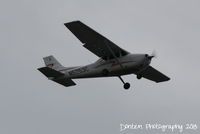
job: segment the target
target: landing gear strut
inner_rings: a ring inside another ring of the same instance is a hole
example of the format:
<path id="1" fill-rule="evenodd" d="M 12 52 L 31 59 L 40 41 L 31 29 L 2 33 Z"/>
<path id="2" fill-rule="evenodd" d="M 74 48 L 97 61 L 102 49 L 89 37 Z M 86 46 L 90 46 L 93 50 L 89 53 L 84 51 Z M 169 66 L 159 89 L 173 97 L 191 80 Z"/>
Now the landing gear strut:
<path id="1" fill-rule="evenodd" d="M 120 80 L 121 80 L 124 85 L 124 87 L 123 85 L 124 89 L 128 90 L 130 88 L 130 84 L 127 82 L 126 84 L 124 81 L 121 77 L 122 76 L 118 76 Z"/>

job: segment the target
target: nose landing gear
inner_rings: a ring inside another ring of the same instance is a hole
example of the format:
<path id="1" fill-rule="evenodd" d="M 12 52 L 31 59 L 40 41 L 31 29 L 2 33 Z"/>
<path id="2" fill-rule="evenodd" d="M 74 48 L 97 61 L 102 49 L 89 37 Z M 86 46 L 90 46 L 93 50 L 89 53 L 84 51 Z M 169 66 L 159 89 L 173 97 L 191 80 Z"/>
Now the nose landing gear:
<path id="1" fill-rule="evenodd" d="M 125 90 L 128 90 L 130 87 L 130 83 L 126 82 L 125 84 L 124 80 L 120 77 L 122 76 L 118 76 L 120 80 L 121 80 L 124 85 L 125 86 L 123 86 Z"/>

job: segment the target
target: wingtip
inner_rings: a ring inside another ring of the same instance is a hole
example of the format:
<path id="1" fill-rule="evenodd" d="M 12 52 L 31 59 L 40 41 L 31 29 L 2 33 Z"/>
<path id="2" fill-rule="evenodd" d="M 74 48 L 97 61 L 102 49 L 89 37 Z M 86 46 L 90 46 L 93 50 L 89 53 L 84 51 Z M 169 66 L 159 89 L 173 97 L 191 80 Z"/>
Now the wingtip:
<path id="1" fill-rule="evenodd" d="M 41 70 L 45 67 L 41 67 L 39 68 L 36 69 L 41 72 Z"/>
<path id="2" fill-rule="evenodd" d="M 75 23 L 80 23 L 82 21 L 78 20 L 74 20 L 74 21 L 64 23 L 64 24 L 66 27 L 70 24 Z"/>

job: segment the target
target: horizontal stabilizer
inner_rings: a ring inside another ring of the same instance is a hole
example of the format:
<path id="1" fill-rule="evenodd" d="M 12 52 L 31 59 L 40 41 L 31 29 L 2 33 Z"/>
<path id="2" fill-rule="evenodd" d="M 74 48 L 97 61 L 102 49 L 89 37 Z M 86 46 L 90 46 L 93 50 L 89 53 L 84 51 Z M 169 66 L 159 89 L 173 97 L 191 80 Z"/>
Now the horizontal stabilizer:
<path id="1" fill-rule="evenodd" d="M 76 85 L 71 79 L 67 78 L 66 78 L 64 74 L 51 68 L 47 67 L 41 67 L 43 68 L 39 68 L 37 69 L 47 77 L 55 82 L 67 87 L 69 86 L 73 86 Z"/>
<path id="2" fill-rule="evenodd" d="M 56 78 L 57 77 L 64 76 L 64 74 L 51 68 L 47 67 L 41 67 L 43 68 L 39 68 L 37 69 L 47 77 L 55 77 Z"/>
<path id="3" fill-rule="evenodd" d="M 58 83 L 64 86 L 68 87 L 69 86 L 73 86 L 77 84 L 75 83 L 73 83 L 75 82 L 70 79 L 64 78 L 61 79 L 54 79 L 53 81 Z"/>

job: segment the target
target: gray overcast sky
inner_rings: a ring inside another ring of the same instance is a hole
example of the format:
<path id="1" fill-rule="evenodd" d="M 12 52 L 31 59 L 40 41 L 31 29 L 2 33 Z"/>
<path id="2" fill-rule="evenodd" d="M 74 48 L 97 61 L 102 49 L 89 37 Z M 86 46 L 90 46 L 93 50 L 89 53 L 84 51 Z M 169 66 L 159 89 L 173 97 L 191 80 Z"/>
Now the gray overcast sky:
<path id="1" fill-rule="evenodd" d="M 200 91 L 199 85 L 200 65 L 199 61 L 200 55 L 199 51 L 200 49 L 200 1 L 196 0 L 115 0 L 101 0 L 97 1 L 87 0 L 16 0 L 0 0 L 0 60 L 1 64 L 0 91 L 0 133 L 3 134 L 65 134 L 69 133 L 74 134 L 98 134 L 107 133 L 112 134 L 131 133 L 145 134 L 162 133 L 159 131 L 144 131 L 129 130 L 120 132 L 120 123 L 128 123 L 143 124 L 150 123 L 173 124 L 175 123 L 180 124 L 193 123 L 198 125 L 199 129 L 195 131 L 184 131 L 183 134 L 193 133 L 195 134 L 199 133 L 200 127 Z M 38 67 L 44 66 L 42 59 L 43 56 L 54 55 L 64 66 L 83 65 L 94 61 L 98 58 L 83 47 L 79 40 L 62 24 L 74 20 L 80 20 L 120 46 L 130 52 L 137 53 L 150 53 L 155 49 L 158 54 L 158 58 L 152 60 L 152 66 L 169 76 L 172 79 L 168 82 L 158 84 L 144 79 L 140 80 L 136 79 L 135 75 L 125 76 L 123 78 L 132 84 L 131 90 L 126 91 L 122 88 L 122 84 L 118 78 L 107 78 L 75 80 L 78 86 L 66 88 L 57 84 L 47 80 L 41 73 L 37 71 Z"/>

